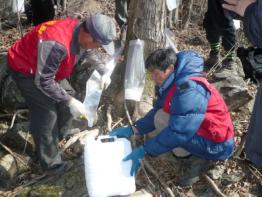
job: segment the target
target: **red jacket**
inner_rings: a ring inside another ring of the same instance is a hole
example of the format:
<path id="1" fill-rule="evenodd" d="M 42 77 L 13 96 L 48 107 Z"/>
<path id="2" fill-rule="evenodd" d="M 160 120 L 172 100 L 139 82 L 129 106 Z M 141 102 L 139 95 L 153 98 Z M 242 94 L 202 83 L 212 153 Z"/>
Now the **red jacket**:
<path id="1" fill-rule="evenodd" d="M 203 122 L 202 122 L 200 127 L 197 132 L 197 134 L 205 138 L 214 142 L 223 142 L 233 137 L 234 135 L 234 131 L 232 123 L 231 118 L 226 105 L 223 99 L 219 94 L 217 90 L 210 84 L 208 82 L 205 78 L 199 77 L 190 77 L 190 79 L 196 81 L 200 82 L 208 89 L 211 94 L 210 98 L 208 102 L 207 108 Z M 176 89 L 176 88 L 175 84 L 169 91 L 167 94 L 164 104 L 164 111 L 168 113 L 170 113 L 170 105 L 171 101 Z"/>
<path id="2" fill-rule="evenodd" d="M 75 55 L 70 53 L 70 49 L 74 30 L 79 21 L 76 19 L 65 19 L 63 20 L 55 20 L 46 22 L 39 25 L 34 28 L 28 33 L 15 43 L 8 51 L 8 62 L 11 69 L 17 72 L 20 72 L 26 75 L 35 75 L 37 65 L 38 57 L 38 44 L 41 40 L 43 41 L 47 41 L 49 40 L 57 42 L 61 44 L 65 47 L 67 54 L 65 58 L 61 63 L 56 73 L 55 80 L 61 80 L 67 78 L 72 72 L 75 59 Z"/>

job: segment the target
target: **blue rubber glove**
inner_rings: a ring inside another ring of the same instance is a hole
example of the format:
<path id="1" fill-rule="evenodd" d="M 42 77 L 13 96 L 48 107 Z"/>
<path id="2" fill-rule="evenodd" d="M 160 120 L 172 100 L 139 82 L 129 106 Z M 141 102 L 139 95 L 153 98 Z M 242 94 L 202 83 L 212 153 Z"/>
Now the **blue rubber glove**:
<path id="1" fill-rule="evenodd" d="M 113 129 L 112 132 L 109 133 L 109 136 L 117 136 L 119 138 L 124 138 L 122 137 L 126 138 L 130 138 L 132 136 L 133 132 L 131 127 L 130 126 L 128 127 L 124 127 Z"/>
<path id="2" fill-rule="evenodd" d="M 144 158 L 145 154 L 144 146 L 142 145 L 132 151 L 129 155 L 124 158 L 123 161 L 133 160 L 132 161 L 132 165 L 130 173 L 131 176 L 135 176 L 137 172 L 138 168 L 139 169 L 141 162 L 142 159 Z"/>

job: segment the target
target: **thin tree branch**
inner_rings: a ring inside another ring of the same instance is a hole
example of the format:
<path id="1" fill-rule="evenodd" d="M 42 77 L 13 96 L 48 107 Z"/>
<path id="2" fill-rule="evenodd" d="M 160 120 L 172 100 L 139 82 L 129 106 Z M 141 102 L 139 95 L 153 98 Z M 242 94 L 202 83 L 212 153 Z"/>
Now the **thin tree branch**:
<path id="1" fill-rule="evenodd" d="M 161 185 L 169 196 L 171 197 L 175 197 L 174 193 L 172 191 L 169 187 L 161 177 L 146 160 L 145 158 L 142 162 L 142 166 L 143 164 L 147 170 L 154 175 L 156 179 L 160 182 Z"/>
<path id="2" fill-rule="evenodd" d="M 11 129 L 14 125 L 14 124 L 16 117 L 18 114 L 28 112 L 28 110 L 26 109 L 22 110 L 18 110 L 14 113 L 9 129 Z"/>
<path id="3" fill-rule="evenodd" d="M 116 122 L 112 127 L 113 130 L 119 123 L 120 123 L 125 119 L 123 118 L 122 118 Z"/>
<path id="4" fill-rule="evenodd" d="M 0 145 L 9 153 L 16 159 L 20 161 L 24 166 L 28 166 L 23 159 L 21 159 L 19 155 L 15 153 L 9 148 L 6 146 L 0 141 Z"/>
<path id="5" fill-rule="evenodd" d="M 225 196 L 217 186 L 213 180 L 207 175 L 205 175 L 207 174 L 203 175 L 208 184 L 212 187 L 213 191 L 220 197 L 226 197 L 226 194 Z"/>
<path id="6" fill-rule="evenodd" d="M 111 128 L 112 122 L 112 118 L 111 113 L 112 109 L 112 105 L 109 105 L 107 111 L 106 115 L 107 117 L 107 130 L 110 131 L 112 130 L 112 126 Z"/>

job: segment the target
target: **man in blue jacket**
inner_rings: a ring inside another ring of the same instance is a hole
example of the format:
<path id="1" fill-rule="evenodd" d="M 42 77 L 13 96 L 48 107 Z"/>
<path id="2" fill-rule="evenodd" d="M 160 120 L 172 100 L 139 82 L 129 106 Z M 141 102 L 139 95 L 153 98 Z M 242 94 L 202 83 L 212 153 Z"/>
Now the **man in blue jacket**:
<path id="1" fill-rule="evenodd" d="M 240 1 L 234 0 L 226 0 L 227 4 L 223 4 L 223 7 L 238 14 L 242 17 L 244 24 L 244 30 L 245 34 L 251 43 L 258 48 L 262 48 L 262 0 L 244 0 Z M 251 161 L 256 165 L 260 167 L 262 166 L 262 82 L 260 78 L 259 85 L 253 110 L 247 134 L 245 149 L 247 159 Z M 262 61 L 261 66 L 262 68 Z"/>
<path id="2" fill-rule="evenodd" d="M 224 160 L 230 157 L 233 151 L 234 145 L 233 135 L 234 135 L 232 122 L 226 105 L 224 101 L 217 91 L 202 75 L 204 62 L 202 58 L 194 52 L 190 51 L 181 52 L 177 54 L 170 48 L 166 49 L 160 49 L 152 53 L 146 60 L 146 68 L 150 71 L 152 78 L 156 85 L 156 90 L 157 100 L 153 107 L 144 117 L 140 119 L 132 126 L 115 129 L 109 134 L 113 136 L 130 138 L 132 134 L 143 135 L 153 131 L 158 127 L 158 122 L 164 122 L 165 116 L 169 117 L 166 124 L 156 136 L 148 140 L 142 145 L 135 149 L 124 160 L 132 160 L 131 176 L 135 174 L 140 165 L 140 161 L 144 158 L 145 154 L 153 156 L 157 156 L 165 152 L 174 151 L 179 148 L 192 155 L 195 161 L 185 176 L 181 178 L 180 183 L 183 186 L 192 184 L 199 180 L 199 175 L 207 165 L 207 160 Z"/>

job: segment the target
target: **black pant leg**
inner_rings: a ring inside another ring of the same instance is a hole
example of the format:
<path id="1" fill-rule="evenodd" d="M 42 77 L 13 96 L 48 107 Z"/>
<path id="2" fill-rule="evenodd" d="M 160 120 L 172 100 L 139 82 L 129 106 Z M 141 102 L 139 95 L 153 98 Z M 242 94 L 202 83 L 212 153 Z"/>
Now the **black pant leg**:
<path id="1" fill-rule="evenodd" d="M 228 11 L 224 10 L 222 7 L 222 2 L 224 1 L 218 0 L 208 0 L 208 9 L 205 15 L 204 21 L 203 25 L 206 32 L 207 40 L 211 43 L 216 43 L 220 41 L 220 37 L 222 37 L 222 44 L 225 49 L 226 50 L 232 47 L 234 42 L 234 45 L 236 41 L 235 38 L 235 31 L 232 18 Z"/>
<path id="2" fill-rule="evenodd" d="M 233 51 L 237 48 L 235 47 L 236 41 L 236 32 L 234 26 L 227 28 L 222 30 L 222 46 L 224 47 L 225 51 Z"/>
<path id="3" fill-rule="evenodd" d="M 32 8 L 32 19 L 33 23 L 35 26 L 41 23 L 51 20 L 53 20 L 55 15 L 55 11 L 53 3 L 53 0 L 31 0 Z"/>
<path id="4" fill-rule="evenodd" d="M 57 112 L 58 108 L 58 104 L 53 100 L 44 94 L 35 86 L 33 77 L 24 75 L 19 73 L 11 73 L 13 78 L 21 92 L 29 108 L 31 116 L 30 127 L 30 131 L 32 134 L 36 145 L 37 151 L 41 166 L 44 170 L 49 169 L 57 165 L 62 163 L 61 157 L 59 153 L 57 144 L 58 134 L 57 118 L 58 116 Z"/>
<path id="5" fill-rule="evenodd" d="M 59 137 L 59 139 L 63 139 L 64 138 L 68 136 L 66 135 L 70 135 L 73 128 L 72 129 L 72 124 L 74 119 L 72 115 L 68 106 L 63 103 L 59 103 L 58 106 L 58 115 L 59 113 L 58 119 Z M 74 90 L 66 79 L 65 79 L 60 82 L 61 87 L 70 95 L 74 97 L 75 95 L 75 90 Z"/>

